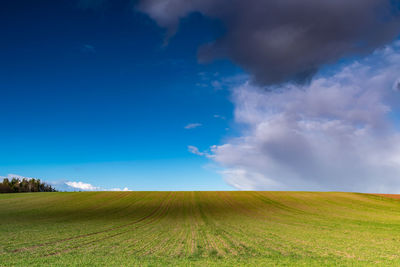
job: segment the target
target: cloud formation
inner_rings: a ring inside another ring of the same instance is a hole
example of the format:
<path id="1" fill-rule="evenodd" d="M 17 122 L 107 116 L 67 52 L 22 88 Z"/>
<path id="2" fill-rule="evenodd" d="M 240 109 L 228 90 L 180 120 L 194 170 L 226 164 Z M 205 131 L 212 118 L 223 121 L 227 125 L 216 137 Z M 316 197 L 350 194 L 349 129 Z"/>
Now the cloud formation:
<path id="1" fill-rule="evenodd" d="M 203 125 L 200 123 L 191 123 L 189 124 L 188 124 L 183 128 L 188 129 L 192 129 L 197 128 Z"/>
<path id="2" fill-rule="evenodd" d="M 203 156 L 206 154 L 203 152 L 199 151 L 199 149 L 195 146 L 193 146 L 189 145 L 188 147 L 188 151 L 193 154 L 201 156 Z"/>
<path id="3" fill-rule="evenodd" d="M 65 184 L 75 189 L 86 191 L 96 191 L 101 189 L 98 187 L 96 187 L 88 183 L 78 182 L 70 181 L 66 181 Z"/>
<path id="4" fill-rule="evenodd" d="M 126 187 L 122 188 L 124 189 L 117 188 L 107 189 L 103 191 L 132 191 L 130 190 Z"/>
<path id="5" fill-rule="evenodd" d="M 245 126 L 241 136 L 230 140 L 225 144 L 212 147 L 212 158 L 225 169 L 221 172 L 227 182 L 238 189 L 257 190 L 333 190 L 375 192 L 389 192 L 400 193 L 400 131 L 395 126 L 392 118 L 400 115 L 398 108 L 400 101 L 400 93 L 391 89 L 400 76 L 400 41 L 394 45 L 376 52 L 371 56 L 344 66 L 332 76 L 318 76 L 308 85 L 288 85 L 282 86 L 273 91 L 266 91 L 248 83 L 234 89 L 235 119 L 237 123 Z"/>
<path id="6" fill-rule="evenodd" d="M 137 9 L 147 14 L 161 26 L 167 29 L 167 38 L 177 31 L 181 19 L 194 12 L 198 12 L 208 17 L 219 19 L 226 28 L 225 34 L 213 42 L 205 45 L 199 49 L 199 60 L 205 62 L 218 58 L 229 58 L 252 74 L 255 81 L 262 85 L 274 84 L 289 81 L 303 82 L 310 79 L 318 70 L 323 65 L 335 62 L 339 59 L 344 57 L 369 53 L 381 46 L 391 41 L 399 35 L 400 19 L 400 0 L 337 0 L 333 1 L 309 0 L 281 0 L 277 1 L 253 0 L 246 1 L 238 0 L 140 0 Z"/>
<path id="7" fill-rule="evenodd" d="M 80 182 L 70 181 L 62 181 L 61 183 L 66 185 L 74 190 L 89 191 L 132 191 L 125 187 L 123 189 L 119 188 L 115 188 L 107 189 L 95 186 L 91 185 L 93 184 L 86 183 L 79 181 Z M 54 183 L 52 184 L 56 185 L 59 183 Z"/>

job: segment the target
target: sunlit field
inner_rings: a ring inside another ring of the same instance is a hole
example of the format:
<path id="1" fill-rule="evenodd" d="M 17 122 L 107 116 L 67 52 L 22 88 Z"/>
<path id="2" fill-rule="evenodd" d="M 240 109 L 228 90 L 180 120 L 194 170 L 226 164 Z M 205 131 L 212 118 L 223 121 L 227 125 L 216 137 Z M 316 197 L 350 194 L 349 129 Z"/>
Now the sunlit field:
<path id="1" fill-rule="evenodd" d="M 76 266 L 85 265 L 89 266 L 176 265 L 192 266 L 283 265 L 302 265 L 306 266 L 335 265 L 400 265 L 400 200 L 378 195 L 349 193 L 280 192 L 70 192 L 62 193 L 51 193 L 0 194 L 0 266 L 34 266 L 51 265 Z"/>

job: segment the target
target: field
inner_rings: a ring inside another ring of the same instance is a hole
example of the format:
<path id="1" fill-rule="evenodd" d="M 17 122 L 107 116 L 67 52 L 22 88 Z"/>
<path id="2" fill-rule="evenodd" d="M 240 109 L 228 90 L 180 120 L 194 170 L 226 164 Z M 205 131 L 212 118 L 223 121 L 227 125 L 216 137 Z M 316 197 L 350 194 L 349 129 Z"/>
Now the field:
<path id="1" fill-rule="evenodd" d="M 156 266 L 160 265 L 183 266 L 293 265 L 316 266 L 347 266 L 400 265 L 400 200 L 385 196 L 350 193 L 290 192 L 77 192 L 35 193 L 0 194 L 0 266 L 83 266 Z"/>

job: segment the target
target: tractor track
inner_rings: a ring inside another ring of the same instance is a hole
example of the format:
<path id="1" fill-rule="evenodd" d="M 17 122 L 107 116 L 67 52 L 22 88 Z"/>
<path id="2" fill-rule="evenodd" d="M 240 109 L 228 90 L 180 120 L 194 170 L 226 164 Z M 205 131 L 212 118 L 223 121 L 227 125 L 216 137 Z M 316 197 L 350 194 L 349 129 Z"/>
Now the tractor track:
<path id="1" fill-rule="evenodd" d="M 73 240 L 84 238 L 101 234 L 106 233 L 127 227 L 131 226 L 146 220 L 150 218 L 158 212 L 162 207 L 162 205 L 166 201 L 164 200 L 158 207 L 149 214 L 134 221 L 130 223 L 110 228 L 103 230 L 90 233 L 86 234 L 79 235 L 50 242 L 47 242 L 39 244 L 32 246 L 12 250 L 9 252 L 16 253 L 26 251 L 31 251 L 38 248 L 50 245 L 53 245 Z M 166 196 L 167 200 L 171 193 Z M 127 232 L 126 230 L 125 232 L 119 234 L 121 234 Z"/>
<path id="2" fill-rule="evenodd" d="M 159 220 L 162 215 L 166 213 L 170 204 L 172 200 L 171 196 L 171 192 L 161 204 L 150 214 L 132 223 L 124 225 L 118 228 L 108 229 L 108 231 L 97 232 L 98 234 L 113 231 L 111 230 L 116 230 L 134 225 L 140 222 L 147 220 L 146 223 L 137 226 L 133 228 L 130 228 L 121 232 L 110 235 L 83 243 L 81 243 L 72 247 L 49 253 L 43 256 L 46 257 L 67 253 L 77 249 L 89 246 L 95 243 L 110 239 L 130 232 L 135 230 L 149 225 Z M 157 217 L 152 217 L 158 213 L 159 211 L 160 213 Z M 87 237 L 86 235 L 82 237 Z"/>

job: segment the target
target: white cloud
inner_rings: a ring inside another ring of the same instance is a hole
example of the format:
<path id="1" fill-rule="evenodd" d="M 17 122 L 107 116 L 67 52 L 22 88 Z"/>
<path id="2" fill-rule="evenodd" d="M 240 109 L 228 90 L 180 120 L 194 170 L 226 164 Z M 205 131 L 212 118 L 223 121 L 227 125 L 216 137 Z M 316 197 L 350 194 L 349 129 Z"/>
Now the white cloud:
<path id="1" fill-rule="evenodd" d="M 67 181 L 62 183 L 74 189 L 76 189 L 84 191 L 132 191 L 125 187 L 123 189 L 119 188 L 115 188 L 107 189 L 104 188 L 91 185 L 92 184 L 81 182 Z"/>
<path id="2" fill-rule="evenodd" d="M 392 47 L 387 47 L 360 61 L 349 64 L 331 76 L 319 76 L 306 86 L 287 85 L 270 91 L 258 88 L 247 83 L 235 89 L 233 95 L 235 107 L 235 122 L 245 126 L 240 137 L 230 139 L 226 144 L 211 147 L 213 159 L 226 169 L 221 173 L 228 183 L 239 189 L 276 190 L 335 190 L 373 192 L 400 192 L 400 134 L 389 117 L 397 111 L 400 101 L 400 93 L 391 89 L 398 78 L 400 67 L 400 44 L 396 43 Z"/>
<path id="3" fill-rule="evenodd" d="M 70 181 L 66 182 L 65 183 L 65 184 L 75 189 L 77 189 L 85 191 L 96 191 L 101 189 L 98 187 L 96 187 L 88 183 L 79 182 L 75 182 Z"/>
<path id="4" fill-rule="evenodd" d="M 202 124 L 200 123 L 191 123 L 187 125 L 183 128 L 188 129 L 192 129 L 202 126 Z"/>
<path id="5" fill-rule="evenodd" d="M 201 156 L 204 156 L 205 154 L 204 152 L 200 152 L 198 148 L 194 146 L 189 145 L 188 147 L 188 151 L 193 154 Z"/>
<path id="6" fill-rule="evenodd" d="M 118 188 L 114 188 L 110 189 L 107 190 L 107 189 L 103 191 L 132 191 L 130 190 L 126 187 L 122 189 Z"/>
<path id="7" fill-rule="evenodd" d="M 211 151 L 203 151 L 203 152 L 199 150 L 196 146 L 193 146 L 189 145 L 188 147 L 188 151 L 193 154 L 206 157 L 208 158 L 212 158 L 215 156 L 209 152 Z M 211 149 L 215 149 L 213 148 L 217 146 L 212 146 Z"/>
<path id="8" fill-rule="evenodd" d="M 259 173 L 255 172 L 251 172 L 245 169 L 238 168 L 234 169 L 227 169 L 219 172 L 227 183 L 236 188 L 242 190 L 257 190 L 261 189 L 260 184 L 264 187 L 270 190 L 279 189 L 279 185 L 274 181 L 267 178 L 263 175 Z"/>

